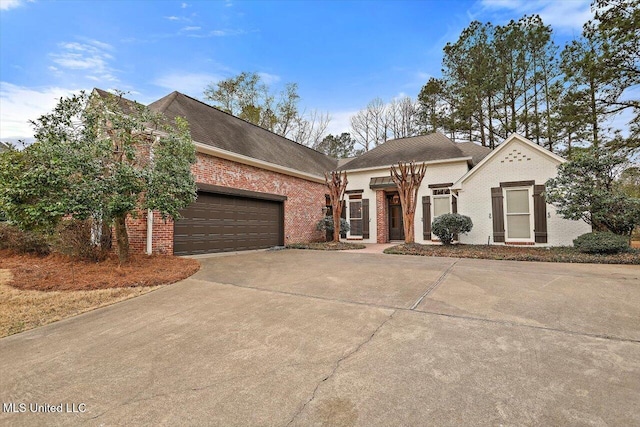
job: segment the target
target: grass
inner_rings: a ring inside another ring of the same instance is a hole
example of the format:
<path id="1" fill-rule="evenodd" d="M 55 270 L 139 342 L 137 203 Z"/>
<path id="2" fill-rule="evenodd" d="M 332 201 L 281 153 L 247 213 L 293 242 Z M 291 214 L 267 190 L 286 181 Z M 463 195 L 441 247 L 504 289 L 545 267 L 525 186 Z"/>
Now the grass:
<path id="1" fill-rule="evenodd" d="M 0 251 L 0 337 L 14 334 L 130 298 L 144 294 L 192 275 L 200 268 L 197 260 L 164 256 L 136 256 L 128 266 L 118 267 L 116 259 L 111 258 L 99 263 L 74 260 L 60 255 L 52 255 L 45 257 L 12 253 L 8 251 Z"/>
<path id="2" fill-rule="evenodd" d="M 640 249 L 631 249 L 627 252 L 609 255 L 584 254 L 571 247 L 554 247 L 550 248 L 530 247 L 519 247 L 492 245 L 465 245 L 461 244 L 448 246 L 440 245 L 403 244 L 387 248 L 384 252 L 388 254 L 447 257 L 504 260 L 550 262 L 579 263 L 620 264 L 640 264 Z"/>
<path id="3" fill-rule="evenodd" d="M 346 250 L 363 249 L 367 247 L 362 244 L 353 243 L 345 242 L 318 242 L 316 243 L 306 243 L 290 244 L 286 246 L 289 249 L 299 249 L 322 250 L 333 251 L 342 250 Z"/>

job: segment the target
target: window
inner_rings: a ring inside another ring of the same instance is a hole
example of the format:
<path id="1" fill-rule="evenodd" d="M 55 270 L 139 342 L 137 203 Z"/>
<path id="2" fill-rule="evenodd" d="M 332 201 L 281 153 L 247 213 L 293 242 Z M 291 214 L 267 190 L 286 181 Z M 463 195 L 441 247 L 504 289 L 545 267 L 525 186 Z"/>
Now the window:
<path id="1" fill-rule="evenodd" d="M 531 240 L 532 236 L 531 211 L 531 204 L 532 198 L 530 192 L 531 188 L 509 188 L 504 190 L 505 194 L 506 235 L 507 240 Z"/>
<path id="2" fill-rule="evenodd" d="M 350 236 L 363 236 L 362 223 L 362 200 L 350 200 L 349 205 L 350 232 Z"/>
<path id="3" fill-rule="evenodd" d="M 433 203 L 433 219 L 443 214 L 451 213 L 451 198 L 449 189 L 432 189 L 433 197 L 432 195 Z"/>

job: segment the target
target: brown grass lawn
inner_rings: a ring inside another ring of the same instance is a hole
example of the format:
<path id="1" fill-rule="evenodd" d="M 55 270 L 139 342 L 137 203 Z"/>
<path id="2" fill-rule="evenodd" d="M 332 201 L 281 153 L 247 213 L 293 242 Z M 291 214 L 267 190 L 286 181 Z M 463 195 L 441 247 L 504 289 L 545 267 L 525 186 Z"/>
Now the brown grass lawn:
<path id="1" fill-rule="evenodd" d="M 112 258 L 100 263 L 73 260 L 56 254 L 45 257 L 27 255 L 17 255 L 7 251 L 0 251 L 0 337 L 6 336 L 72 316 L 152 291 L 163 285 L 173 283 L 194 274 L 199 268 L 199 263 L 192 259 L 164 256 L 135 256 L 128 266 L 119 267 L 116 259 Z"/>

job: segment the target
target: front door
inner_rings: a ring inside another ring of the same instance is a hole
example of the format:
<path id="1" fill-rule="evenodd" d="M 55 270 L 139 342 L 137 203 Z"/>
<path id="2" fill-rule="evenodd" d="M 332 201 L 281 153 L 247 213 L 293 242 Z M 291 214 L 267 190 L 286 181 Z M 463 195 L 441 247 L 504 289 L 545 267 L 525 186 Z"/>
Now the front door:
<path id="1" fill-rule="evenodd" d="M 389 203 L 389 240 L 404 240 L 405 236 L 404 235 L 403 221 L 402 208 L 400 202 L 396 199 L 399 197 L 396 195 L 392 196 L 388 199 Z"/>

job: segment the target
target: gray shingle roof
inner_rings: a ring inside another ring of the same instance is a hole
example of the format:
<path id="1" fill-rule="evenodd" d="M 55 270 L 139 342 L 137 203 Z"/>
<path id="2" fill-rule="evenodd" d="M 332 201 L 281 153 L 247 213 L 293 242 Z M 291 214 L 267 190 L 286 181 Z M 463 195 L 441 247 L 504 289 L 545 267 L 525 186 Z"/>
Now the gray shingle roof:
<path id="1" fill-rule="evenodd" d="M 174 92 L 148 105 L 151 109 L 163 113 L 172 120 L 178 116 L 185 118 L 189 122 L 192 140 L 214 147 L 321 177 L 326 172 L 337 168 L 337 160 L 303 145 L 285 138 L 224 112 L 193 98 L 178 92 Z"/>
<path id="2" fill-rule="evenodd" d="M 444 135 L 440 133 L 433 133 L 433 134 L 390 140 L 380 145 L 347 163 L 340 169 L 349 170 L 392 165 L 402 161 L 403 162 L 413 161 L 420 162 L 468 157 L 457 145 Z"/>
<path id="3" fill-rule="evenodd" d="M 482 146 L 471 142 L 461 142 L 456 144 L 462 151 L 465 155 L 472 157 L 473 166 L 477 164 L 485 157 L 491 152 L 491 149 Z"/>

